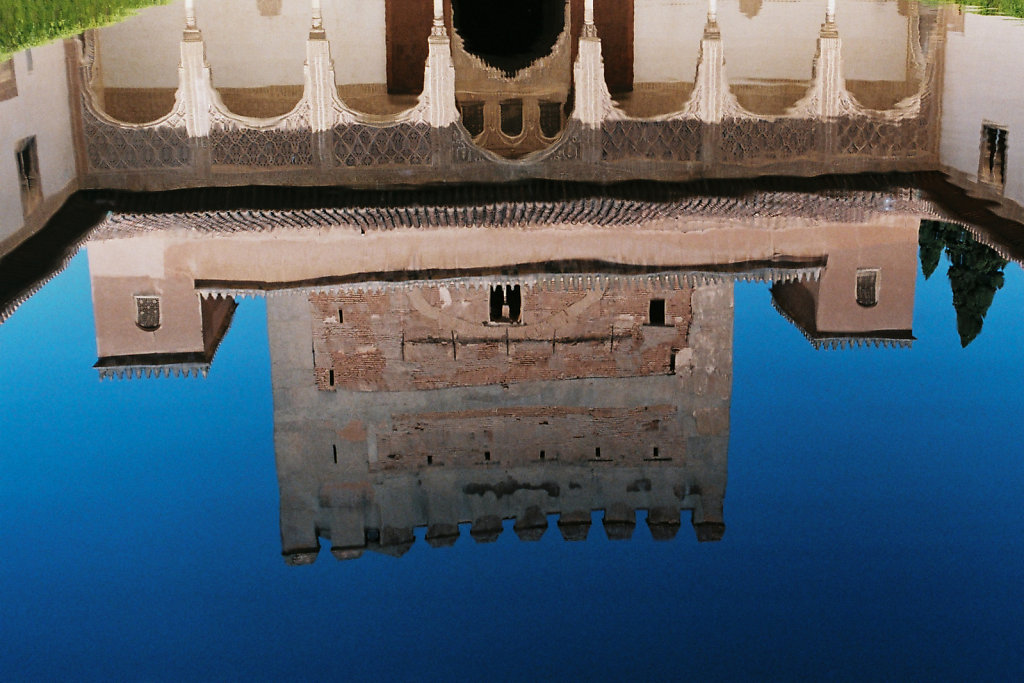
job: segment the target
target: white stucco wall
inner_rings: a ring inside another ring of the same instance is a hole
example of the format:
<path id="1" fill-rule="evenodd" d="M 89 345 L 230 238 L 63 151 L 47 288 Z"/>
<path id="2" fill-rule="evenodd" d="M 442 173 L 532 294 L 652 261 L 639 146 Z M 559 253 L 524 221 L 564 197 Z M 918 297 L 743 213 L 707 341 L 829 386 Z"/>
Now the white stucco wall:
<path id="1" fill-rule="evenodd" d="M 338 84 L 369 83 L 386 83 L 386 45 L 385 0 L 329 0 L 323 6 L 324 24 L 330 43 L 335 66 L 336 77 Z"/>
<path id="2" fill-rule="evenodd" d="M 277 85 L 301 85 L 311 13 L 310 0 L 283 0 L 280 16 L 260 16 L 256 0 L 196 0 L 197 23 L 202 31 L 215 87 L 232 88 L 250 88 Z M 100 60 L 103 84 L 107 87 L 130 88 L 173 88 L 177 86 L 180 41 L 184 24 L 184 1 L 180 0 L 169 5 L 149 8 L 123 23 L 103 29 L 100 34 Z M 339 83 L 386 83 L 385 0 L 326 0 L 323 4 L 324 25 L 330 42 Z"/>
<path id="3" fill-rule="evenodd" d="M 18 96 L 0 103 L 0 242 L 18 232 L 24 225 L 15 148 L 22 139 L 34 135 L 36 139 L 42 191 L 44 198 L 60 193 L 76 176 L 63 43 L 58 42 L 31 50 L 33 69 L 29 73 L 27 53 L 23 52 L 14 56 Z"/>
<path id="4" fill-rule="evenodd" d="M 99 30 L 98 53 L 100 73 L 104 86 L 116 88 L 176 88 L 178 83 L 178 66 L 180 59 L 180 42 L 184 25 L 184 2 L 180 1 L 169 5 L 159 5 L 140 11 L 138 15 L 124 22 Z"/>
<path id="5" fill-rule="evenodd" d="M 964 33 L 950 32 L 947 37 L 941 128 L 940 160 L 945 165 L 963 173 L 976 181 L 981 148 L 981 132 L 983 123 L 990 123 L 1007 128 L 1006 182 L 1004 196 L 1024 205 L 1024 91 L 1021 87 L 1021 68 L 1024 63 L 1024 23 L 1020 20 L 968 14 L 964 19 Z"/>
<path id="6" fill-rule="evenodd" d="M 766 1 L 753 19 L 741 13 L 738 0 L 719 0 L 718 21 L 724 43 L 727 71 L 731 81 L 745 81 L 765 79 L 810 80 L 817 38 L 825 13 L 825 0 Z M 635 0 L 634 69 L 636 82 L 693 82 L 708 4 L 705 0 Z M 878 2 L 871 0 L 838 0 L 837 21 L 843 42 L 844 68 L 849 79 L 902 81 L 906 78 L 908 18 L 899 16 L 896 2 Z"/>

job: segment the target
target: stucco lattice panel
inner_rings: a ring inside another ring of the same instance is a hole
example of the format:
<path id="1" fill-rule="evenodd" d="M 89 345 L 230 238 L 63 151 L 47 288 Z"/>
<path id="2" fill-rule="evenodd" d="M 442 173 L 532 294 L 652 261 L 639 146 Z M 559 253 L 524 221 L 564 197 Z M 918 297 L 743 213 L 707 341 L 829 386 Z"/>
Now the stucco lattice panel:
<path id="1" fill-rule="evenodd" d="M 312 133 L 309 129 L 287 130 L 264 130 L 240 128 L 232 130 L 215 130 L 211 132 L 210 140 L 212 163 L 216 165 L 227 165 L 272 168 L 303 166 L 312 166 L 313 159 Z"/>
<path id="2" fill-rule="evenodd" d="M 342 166 L 428 165 L 432 163 L 431 129 L 429 125 L 422 124 L 381 127 L 354 124 L 335 129 L 334 134 L 334 152 L 337 162 Z"/>
<path id="3" fill-rule="evenodd" d="M 694 118 L 659 122 L 648 122 L 624 120 L 604 122 L 602 133 L 602 159 L 612 161 L 628 159 L 641 159 L 653 161 L 671 161 L 694 162 L 700 160 L 701 155 L 703 124 Z"/>
<path id="4" fill-rule="evenodd" d="M 87 152 L 90 167 L 95 170 L 114 170 L 177 169 L 190 167 L 194 163 L 191 142 L 184 127 L 164 126 L 141 128 L 115 126 L 98 121 L 86 111 L 83 118 Z"/>
<path id="5" fill-rule="evenodd" d="M 929 131 L 929 121 L 924 118 L 918 118 L 899 121 L 880 121 L 863 118 L 841 119 L 836 125 L 836 154 L 840 156 L 898 157 L 905 158 L 928 153 Z"/>
<path id="6" fill-rule="evenodd" d="M 721 125 L 720 157 L 722 162 L 743 165 L 755 165 L 804 159 L 815 156 L 819 148 L 817 135 L 819 128 L 815 121 L 803 119 L 779 119 L 775 120 L 753 119 L 726 119 Z"/>
<path id="7" fill-rule="evenodd" d="M 451 140 L 452 158 L 453 163 L 464 164 L 483 162 L 487 161 L 486 155 L 474 144 L 467 131 L 461 130 L 456 126 L 452 126 Z"/>

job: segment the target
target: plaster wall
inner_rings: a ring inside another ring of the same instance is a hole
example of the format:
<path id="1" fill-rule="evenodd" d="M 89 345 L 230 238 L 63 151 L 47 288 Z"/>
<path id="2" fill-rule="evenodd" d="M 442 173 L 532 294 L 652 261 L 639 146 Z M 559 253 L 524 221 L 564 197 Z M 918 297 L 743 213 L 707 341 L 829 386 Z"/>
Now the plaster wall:
<path id="1" fill-rule="evenodd" d="M 197 23 L 203 34 L 214 86 L 221 88 L 255 88 L 271 86 L 302 86 L 304 77 L 305 45 L 309 32 L 311 12 L 309 0 L 282 0 L 280 15 L 262 16 L 257 3 L 247 0 L 196 0 Z M 100 30 L 100 62 L 103 86 L 110 88 L 177 88 L 181 38 L 184 25 L 184 2 L 149 8 L 130 20 Z M 386 79 L 384 0 L 336 0 L 323 3 L 324 26 L 331 44 L 338 83 L 384 83 Z"/>
<path id="2" fill-rule="evenodd" d="M 1020 80 L 1020 65 L 1024 63 L 1024 45 L 1021 21 L 1002 17 L 967 14 L 963 17 L 963 31 L 947 33 L 941 131 L 940 160 L 942 164 L 965 176 L 968 180 L 977 181 L 981 146 L 982 124 L 990 123 L 1008 129 L 1004 196 L 1020 204 L 1024 203 L 1024 144 L 1024 90 L 1017 86 Z"/>
<path id="3" fill-rule="evenodd" d="M 728 77 L 735 82 L 763 80 L 809 80 L 820 26 L 824 19 L 825 2 L 817 0 L 802 0 L 795 2 L 765 2 L 756 17 L 750 18 L 741 13 L 738 1 L 728 0 L 719 3 L 718 20 L 724 47 Z M 635 82 L 690 82 L 694 80 L 699 49 L 707 12 L 707 3 L 693 0 L 635 0 Z M 897 2 L 848 1 L 839 3 L 837 22 L 843 43 L 842 51 L 846 78 L 860 80 L 901 81 L 906 79 L 908 19 L 899 15 Z"/>
<path id="4" fill-rule="evenodd" d="M 854 230 L 847 240 L 838 241 L 829 251 L 828 264 L 817 287 L 817 326 L 819 331 L 840 332 L 863 332 L 877 330 L 911 330 L 913 325 L 914 296 L 916 280 L 919 221 L 914 220 L 899 228 Z M 871 307 L 860 306 L 856 301 L 857 269 L 878 269 L 878 303 Z"/>
<path id="5" fill-rule="evenodd" d="M 198 353 L 204 350 L 203 322 L 199 298 L 195 291 L 191 274 L 180 264 L 165 267 L 164 257 L 166 241 L 158 236 L 145 236 L 138 239 L 95 241 L 88 244 L 88 254 L 98 357 L 147 354 Z M 160 296 L 160 327 L 153 331 L 143 330 L 136 325 L 135 295 Z"/>
<path id="6" fill-rule="evenodd" d="M 72 139 L 64 43 L 57 42 L 30 50 L 33 70 L 29 71 L 29 57 L 26 51 L 13 56 L 18 93 L 16 97 L 0 102 L 0 255 L 5 251 L 5 243 L 27 228 L 40 228 L 46 216 L 30 216 L 28 222 L 23 214 L 17 163 L 15 153 L 20 140 L 35 135 L 43 200 L 36 214 L 49 214 L 58 207 L 48 205 L 47 200 L 60 203 L 76 177 L 75 157 Z M 29 235 L 18 235 L 19 239 Z"/>

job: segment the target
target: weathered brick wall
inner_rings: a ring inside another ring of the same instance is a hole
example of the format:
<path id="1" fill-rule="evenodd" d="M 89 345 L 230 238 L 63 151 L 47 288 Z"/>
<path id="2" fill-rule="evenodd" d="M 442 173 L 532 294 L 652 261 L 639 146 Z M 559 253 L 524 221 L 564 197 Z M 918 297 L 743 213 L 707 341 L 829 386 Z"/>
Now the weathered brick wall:
<path id="1" fill-rule="evenodd" d="M 391 430 L 378 435 L 379 467 L 388 470 L 429 466 L 484 467 L 510 466 L 534 463 L 581 463 L 636 464 L 673 461 L 678 466 L 685 461 L 685 440 L 678 408 L 673 405 L 656 405 L 627 408 L 594 408 L 554 405 L 398 415 L 392 417 Z"/>
<path id="2" fill-rule="evenodd" d="M 587 377 L 627 377 L 672 373 L 674 351 L 685 347 L 691 318 L 689 289 L 637 288 L 558 292 L 523 287 L 521 323 L 489 323 L 489 290 L 485 288 L 424 287 L 375 293 L 361 292 L 315 295 L 309 297 L 313 310 L 313 336 L 317 387 L 323 390 L 337 389 L 397 391 Z M 665 326 L 647 324 L 651 299 L 665 299 Z"/>

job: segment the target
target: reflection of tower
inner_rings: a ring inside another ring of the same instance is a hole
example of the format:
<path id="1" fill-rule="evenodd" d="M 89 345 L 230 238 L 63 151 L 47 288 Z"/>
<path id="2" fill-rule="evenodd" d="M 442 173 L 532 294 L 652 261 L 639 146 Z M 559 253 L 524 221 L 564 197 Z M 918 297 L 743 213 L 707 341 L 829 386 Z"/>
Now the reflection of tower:
<path id="1" fill-rule="evenodd" d="M 369 548 L 398 552 L 408 546 L 418 525 L 432 544 L 451 542 L 465 522 L 477 540 L 493 539 L 508 518 L 521 538 L 537 538 L 555 513 L 565 538 L 585 538 L 592 510 L 604 510 L 604 527 L 615 539 L 630 535 L 640 508 L 657 539 L 673 536 L 686 509 L 701 540 L 721 537 L 731 394 L 732 280 L 772 281 L 775 304 L 798 325 L 844 338 L 911 330 L 917 225 L 929 206 L 907 191 L 832 190 L 828 192 L 752 191 L 736 196 L 681 196 L 669 201 L 573 198 L 550 202 L 510 198 L 491 206 L 487 196 L 468 206 L 396 201 L 386 207 L 260 210 L 195 209 L 194 196 L 174 195 L 189 211 L 137 212 L 130 197 L 95 230 L 88 246 L 102 377 L 204 370 L 230 320 L 234 296 L 267 293 L 283 550 L 291 562 L 309 561 L 323 537 L 342 558 Z M 810 307 L 790 306 L 810 297 Z"/>
<path id="2" fill-rule="evenodd" d="M 414 527 L 425 527 L 431 545 L 454 543 L 460 523 L 471 523 L 470 534 L 478 541 L 493 540 L 502 531 L 502 519 L 515 519 L 514 530 L 525 541 L 542 536 L 550 514 L 558 514 L 561 533 L 568 540 L 586 539 L 593 510 L 602 510 L 609 538 L 629 538 L 642 508 L 655 539 L 673 538 L 680 524 L 680 510 L 688 510 L 699 540 L 718 540 L 724 531 L 722 508 L 726 478 L 732 345 L 732 283 L 692 286 L 674 278 L 654 287 L 639 278 L 597 280 L 593 275 L 563 289 L 539 279 L 522 288 L 522 322 L 492 322 L 489 318 L 489 285 L 465 281 L 455 286 L 418 285 L 370 293 L 356 290 L 312 296 L 289 294 L 268 299 L 283 551 L 291 563 L 311 562 L 323 536 L 339 558 L 356 556 L 367 548 L 400 554 L 412 543 Z"/>

